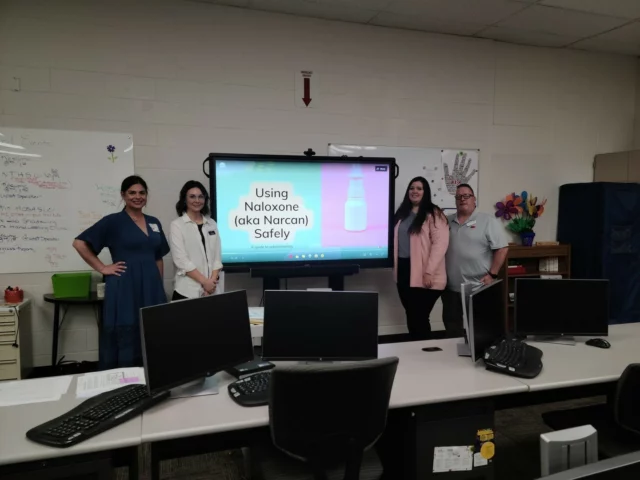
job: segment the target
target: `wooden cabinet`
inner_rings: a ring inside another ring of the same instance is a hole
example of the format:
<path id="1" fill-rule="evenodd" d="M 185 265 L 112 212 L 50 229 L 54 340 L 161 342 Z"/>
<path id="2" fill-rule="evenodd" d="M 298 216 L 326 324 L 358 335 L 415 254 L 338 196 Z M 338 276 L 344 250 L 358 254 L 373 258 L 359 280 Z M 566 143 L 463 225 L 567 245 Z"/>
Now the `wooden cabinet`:
<path id="1" fill-rule="evenodd" d="M 510 244 L 507 258 L 500 274 L 505 284 L 504 293 L 507 332 L 513 332 L 514 304 L 514 298 L 515 282 L 517 278 L 538 278 L 542 275 L 558 275 L 564 278 L 570 278 L 571 256 L 571 245 L 537 245 L 530 247 L 526 247 Z M 550 270 L 541 271 L 541 266 L 544 270 L 544 262 L 550 263 Z M 553 263 L 547 259 L 557 259 L 557 266 Z M 523 267 L 518 269 L 508 268 L 515 265 Z"/>
<path id="2" fill-rule="evenodd" d="M 30 301 L 26 300 L 17 305 L 7 304 L 0 304 L 0 380 L 17 380 L 26 378 L 31 372 L 33 364 L 33 358 L 31 344 L 31 318 Z"/>

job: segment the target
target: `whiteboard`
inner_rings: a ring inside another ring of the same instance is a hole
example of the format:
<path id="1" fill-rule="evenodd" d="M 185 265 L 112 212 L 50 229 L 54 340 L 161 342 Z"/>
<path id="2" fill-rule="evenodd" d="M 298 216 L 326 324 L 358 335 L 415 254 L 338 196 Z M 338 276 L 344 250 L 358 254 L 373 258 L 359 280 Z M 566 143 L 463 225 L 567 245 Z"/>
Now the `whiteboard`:
<path id="1" fill-rule="evenodd" d="M 0 127 L 0 273 L 17 273 L 91 270 L 72 247 L 73 238 L 101 218 L 122 208 L 120 193 L 121 181 L 134 172 L 132 135 L 120 133 L 18 129 Z M 111 263 L 108 252 L 104 251 L 100 256 L 103 262 Z M 108 151 L 108 145 L 115 148 L 113 152 Z"/>
<path id="2" fill-rule="evenodd" d="M 390 157 L 395 158 L 399 168 L 399 175 L 396 179 L 395 196 L 395 209 L 399 207 L 403 199 L 410 180 L 415 177 L 422 176 L 429 182 L 434 203 L 444 210 L 455 210 L 455 187 L 461 183 L 467 183 L 473 188 L 477 199 L 478 193 L 479 159 L 479 149 L 450 149 L 415 147 L 389 147 L 385 146 L 328 144 L 328 156 L 341 156 Z"/>

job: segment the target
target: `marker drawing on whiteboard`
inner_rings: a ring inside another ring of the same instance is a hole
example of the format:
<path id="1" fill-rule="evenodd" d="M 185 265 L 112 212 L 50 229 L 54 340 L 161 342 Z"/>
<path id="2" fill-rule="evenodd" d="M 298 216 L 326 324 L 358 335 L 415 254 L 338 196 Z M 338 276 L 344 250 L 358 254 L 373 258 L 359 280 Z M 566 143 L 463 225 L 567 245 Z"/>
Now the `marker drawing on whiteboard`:
<path id="1" fill-rule="evenodd" d="M 116 148 L 114 145 L 108 145 L 106 148 L 110 155 L 108 158 L 114 164 L 118 157 L 114 155 Z"/>

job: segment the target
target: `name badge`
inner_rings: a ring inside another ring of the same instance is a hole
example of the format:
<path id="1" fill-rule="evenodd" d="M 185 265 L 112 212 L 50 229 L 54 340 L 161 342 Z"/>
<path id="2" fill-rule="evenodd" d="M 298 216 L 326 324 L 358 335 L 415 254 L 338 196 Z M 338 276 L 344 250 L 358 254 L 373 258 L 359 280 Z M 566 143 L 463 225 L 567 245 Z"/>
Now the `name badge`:
<path id="1" fill-rule="evenodd" d="M 158 225 L 153 223 L 150 223 L 149 226 L 153 232 L 159 233 L 160 230 L 159 229 Z"/>
<path id="2" fill-rule="evenodd" d="M 467 227 L 471 228 L 475 228 L 477 221 L 473 220 L 475 221 L 471 221 L 466 224 L 467 226 Z"/>
<path id="3" fill-rule="evenodd" d="M 212 230 L 208 231 L 208 233 L 211 237 L 211 235 L 215 235 L 216 234 L 215 230 Z"/>

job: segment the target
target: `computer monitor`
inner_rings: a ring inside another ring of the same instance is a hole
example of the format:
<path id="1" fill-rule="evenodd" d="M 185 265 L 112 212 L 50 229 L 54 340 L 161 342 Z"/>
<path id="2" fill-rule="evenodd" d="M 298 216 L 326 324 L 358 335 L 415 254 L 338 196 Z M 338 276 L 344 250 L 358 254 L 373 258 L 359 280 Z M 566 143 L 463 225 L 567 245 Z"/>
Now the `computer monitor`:
<path id="1" fill-rule="evenodd" d="M 267 290 L 265 293 L 264 303 L 263 358 L 270 360 L 315 361 L 365 360 L 378 358 L 378 292 Z"/>
<path id="2" fill-rule="evenodd" d="M 492 345 L 495 341 L 501 338 L 505 335 L 504 313 L 505 303 L 502 280 L 497 280 L 472 292 L 469 298 L 468 313 L 467 311 L 469 326 L 469 340 L 472 360 L 475 362 L 484 357 L 485 349 Z"/>
<path id="3" fill-rule="evenodd" d="M 246 292 L 242 290 L 174 302 L 140 309 L 143 359 L 147 384 L 151 392 L 169 390 L 189 382 L 211 376 L 220 371 L 250 360 L 254 359 Z M 218 393 L 211 383 L 207 386 L 200 388 L 211 389 L 210 393 Z"/>
<path id="4" fill-rule="evenodd" d="M 516 335 L 532 335 L 556 337 L 579 335 L 584 336 L 608 336 L 609 304 L 609 280 L 569 279 L 524 279 L 518 278 L 515 282 L 515 306 L 514 325 Z"/>
<path id="5" fill-rule="evenodd" d="M 640 478 L 640 451 L 607 459 L 591 464 L 586 465 L 544 477 L 544 480 L 623 480 Z"/>
<path id="6" fill-rule="evenodd" d="M 468 318 L 469 300 L 470 296 L 474 289 L 477 289 L 479 286 L 470 282 L 465 282 L 461 284 L 461 290 L 460 294 L 461 296 L 463 323 L 464 337 L 457 345 L 457 352 L 458 356 L 471 356 L 471 350 L 469 342 L 469 332 L 470 330 Z"/>

